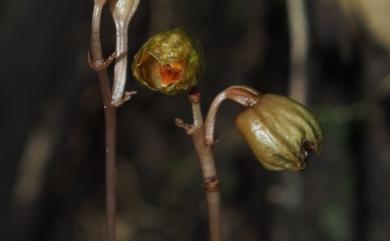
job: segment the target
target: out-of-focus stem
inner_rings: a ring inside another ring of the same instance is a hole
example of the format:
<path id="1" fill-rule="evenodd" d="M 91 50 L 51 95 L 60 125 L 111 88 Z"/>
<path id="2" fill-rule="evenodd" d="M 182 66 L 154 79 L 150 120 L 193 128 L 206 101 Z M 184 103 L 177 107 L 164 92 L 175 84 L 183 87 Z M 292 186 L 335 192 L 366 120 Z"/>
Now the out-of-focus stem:
<path id="1" fill-rule="evenodd" d="M 216 170 L 215 163 L 211 147 L 206 145 L 205 140 L 205 134 L 202 115 L 200 107 L 200 94 L 198 92 L 190 95 L 190 101 L 192 106 L 193 120 L 193 125 L 184 124 L 181 120 L 177 119 L 176 122 L 179 127 L 183 127 L 192 138 L 193 142 L 198 158 L 203 176 L 204 188 L 206 195 L 208 207 L 210 238 L 211 241 L 222 241 L 221 213 L 220 200 L 219 179 Z"/>
<path id="2" fill-rule="evenodd" d="M 105 68 L 97 68 L 96 71 L 97 71 L 104 109 L 105 121 L 105 139 L 106 179 L 106 224 L 107 226 L 106 231 L 107 241 L 115 241 L 116 221 L 116 155 L 115 151 L 116 141 L 116 110 L 115 106 L 111 105 L 111 90 L 107 72 Z M 100 64 L 104 63 L 104 61 L 101 47 L 100 30 L 101 14 L 105 1 L 96 0 L 93 11 L 91 33 L 91 63 L 97 66 Z"/>
<path id="3" fill-rule="evenodd" d="M 308 43 L 309 41 L 307 17 L 305 13 L 305 9 L 304 0 L 287 0 L 287 6 L 290 40 L 290 67 L 289 90 L 289 96 L 303 104 L 306 103 L 307 91 L 307 80 L 306 71 Z"/>

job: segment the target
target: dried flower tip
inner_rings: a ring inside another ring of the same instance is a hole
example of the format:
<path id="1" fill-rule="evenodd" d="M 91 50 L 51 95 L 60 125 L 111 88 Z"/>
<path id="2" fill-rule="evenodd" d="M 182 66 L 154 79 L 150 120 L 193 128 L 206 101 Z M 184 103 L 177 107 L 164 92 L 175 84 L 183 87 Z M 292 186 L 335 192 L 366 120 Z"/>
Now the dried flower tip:
<path id="1" fill-rule="evenodd" d="M 120 21 L 124 23 L 128 23 L 131 19 L 134 14 L 136 9 L 137 9 L 139 2 L 139 0 L 110 0 L 109 5 L 110 3 L 110 8 L 115 22 L 116 21 Z"/>
<path id="2" fill-rule="evenodd" d="M 318 123 L 314 116 L 304 106 L 293 100 L 286 97 L 270 94 L 265 94 L 260 97 L 258 102 L 251 107 L 249 107 L 237 116 L 236 121 L 236 125 L 240 133 L 252 150 L 257 158 L 266 169 L 273 170 L 300 170 L 305 168 L 308 155 L 312 149 L 317 153 L 321 152 L 322 137 L 322 133 Z"/>
<path id="3" fill-rule="evenodd" d="M 94 4 L 99 6 L 102 7 L 106 4 L 107 0 L 94 0 Z"/>
<path id="4" fill-rule="evenodd" d="M 125 100 L 125 87 L 127 76 L 127 59 L 128 37 L 128 27 L 129 23 L 135 12 L 139 4 L 139 0 L 110 0 L 110 5 L 113 18 L 115 23 L 116 31 L 116 49 L 117 57 L 115 61 L 114 74 L 113 88 L 112 99 L 112 103 L 114 106 L 118 106 L 122 104 Z"/>
<path id="5" fill-rule="evenodd" d="M 191 31 L 181 28 L 174 29 L 159 33 L 151 37 L 141 48 L 134 57 L 134 61 L 132 67 L 134 77 L 142 84 L 153 90 L 159 91 L 165 94 L 173 95 L 180 92 L 186 91 L 196 85 L 202 71 L 203 61 L 202 51 L 199 42 Z"/>

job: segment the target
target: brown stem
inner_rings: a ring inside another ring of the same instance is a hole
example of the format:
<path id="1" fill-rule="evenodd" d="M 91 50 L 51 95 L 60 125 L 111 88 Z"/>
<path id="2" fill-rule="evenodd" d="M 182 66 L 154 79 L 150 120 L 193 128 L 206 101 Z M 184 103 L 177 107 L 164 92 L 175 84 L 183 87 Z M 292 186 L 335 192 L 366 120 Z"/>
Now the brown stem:
<path id="1" fill-rule="evenodd" d="M 116 221 L 116 157 L 115 153 L 116 139 L 116 110 L 115 106 L 111 105 L 111 90 L 107 72 L 105 68 L 98 69 L 97 67 L 96 71 L 98 75 L 99 83 L 102 96 L 102 100 L 104 108 L 105 122 L 105 140 L 106 174 L 106 222 L 107 227 L 106 232 L 106 241 L 115 241 Z M 97 66 L 100 64 L 105 62 L 102 53 L 100 35 L 100 23 L 102 10 L 105 2 L 96 0 L 93 11 L 92 20 L 91 45 L 91 61 L 93 65 Z"/>
<path id="2" fill-rule="evenodd" d="M 193 125 L 185 124 L 181 119 L 176 119 L 176 123 L 179 127 L 183 127 L 192 138 L 195 149 L 197 153 L 203 177 L 204 187 L 206 192 L 208 207 L 210 238 L 211 241 L 222 241 L 222 236 L 220 202 L 219 179 L 216 170 L 215 163 L 212 151 L 210 147 L 205 144 L 205 134 L 202 115 L 200 107 L 200 94 L 198 92 L 190 95 L 189 99 L 192 105 L 193 121 Z"/>

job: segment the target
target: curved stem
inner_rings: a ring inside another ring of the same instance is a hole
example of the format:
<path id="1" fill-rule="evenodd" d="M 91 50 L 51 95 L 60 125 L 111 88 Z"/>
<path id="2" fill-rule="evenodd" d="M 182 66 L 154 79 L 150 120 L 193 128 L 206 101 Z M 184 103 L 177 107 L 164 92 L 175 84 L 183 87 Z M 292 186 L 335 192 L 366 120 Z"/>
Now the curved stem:
<path id="1" fill-rule="evenodd" d="M 205 126 L 205 143 L 209 146 L 214 143 L 214 133 L 216 117 L 219 107 L 224 100 L 229 99 L 239 104 L 247 107 L 254 105 L 258 101 L 260 96 L 259 92 L 249 87 L 237 85 L 238 86 L 232 86 L 219 93 L 214 99 L 210 106 L 208 113 L 206 117 Z"/>
<path id="2" fill-rule="evenodd" d="M 109 83 L 108 75 L 106 69 L 103 68 L 95 70 L 97 71 L 104 109 L 105 121 L 105 139 L 106 179 L 106 219 L 107 230 L 106 228 L 107 241 L 115 241 L 116 220 L 116 163 L 115 147 L 116 145 L 115 139 L 116 135 L 116 108 L 111 103 L 111 89 Z M 91 53 L 92 63 L 96 64 L 104 62 L 101 46 L 100 33 L 100 25 L 102 9 L 104 5 L 105 1 L 100 1 L 96 0 L 93 11 L 91 33 Z"/>
<path id="3" fill-rule="evenodd" d="M 221 215 L 219 183 L 219 179 L 216 170 L 213 154 L 210 147 L 205 144 L 205 134 L 202 115 L 200 107 L 200 95 L 198 91 L 197 93 L 191 94 L 189 99 L 192 105 L 193 125 L 184 124 L 181 120 L 177 119 L 176 123 L 179 127 L 183 127 L 192 138 L 195 149 L 197 153 L 203 177 L 204 187 L 206 194 L 208 206 L 209 225 L 210 233 L 210 241 L 222 241 Z"/>

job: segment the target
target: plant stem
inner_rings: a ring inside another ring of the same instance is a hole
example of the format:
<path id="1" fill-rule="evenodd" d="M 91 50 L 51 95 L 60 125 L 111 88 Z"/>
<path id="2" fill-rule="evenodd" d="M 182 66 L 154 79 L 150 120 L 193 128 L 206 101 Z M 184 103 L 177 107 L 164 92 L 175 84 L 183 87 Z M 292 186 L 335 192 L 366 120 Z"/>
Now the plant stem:
<path id="1" fill-rule="evenodd" d="M 302 103 L 306 103 L 307 95 L 307 86 L 308 82 L 307 77 L 307 55 L 309 43 L 308 25 L 306 13 L 305 2 L 304 0 L 287 0 L 287 8 L 289 28 L 290 46 L 290 66 L 289 89 L 289 96 L 294 99 Z"/>
<path id="2" fill-rule="evenodd" d="M 191 93 L 189 99 L 192 105 L 193 125 L 184 124 L 180 119 L 176 119 L 176 123 L 179 127 L 183 127 L 192 138 L 195 149 L 197 153 L 203 177 L 203 183 L 206 194 L 208 206 L 210 237 L 210 241 L 222 241 L 221 216 L 219 181 L 216 170 L 215 163 L 211 147 L 206 145 L 205 140 L 205 131 L 203 123 L 203 119 L 200 107 L 200 95 L 198 91 L 197 93 Z"/>
<path id="3" fill-rule="evenodd" d="M 107 72 L 105 68 L 96 69 L 98 76 L 104 109 L 105 121 L 105 138 L 106 178 L 106 241 L 115 241 L 116 221 L 116 155 L 115 151 L 116 141 L 116 110 L 115 106 L 111 105 L 111 90 Z M 101 47 L 100 30 L 101 15 L 104 3 L 100 5 L 98 1 L 95 2 L 92 18 L 91 47 L 91 62 L 96 66 L 104 63 L 104 61 Z"/>
<path id="4" fill-rule="evenodd" d="M 205 126 L 205 141 L 207 146 L 212 146 L 214 143 L 214 131 L 215 127 L 216 117 L 219 107 L 224 100 L 229 99 L 239 104 L 247 107 L 255 104 L 258 100 L 258 98 L 261 94 L 257 91 L 249 87 L 241 85 L 234 85 L 224 90 L 217 95 L 212 102 L 209 108 L 206 118 L 204 126 Z"/>

